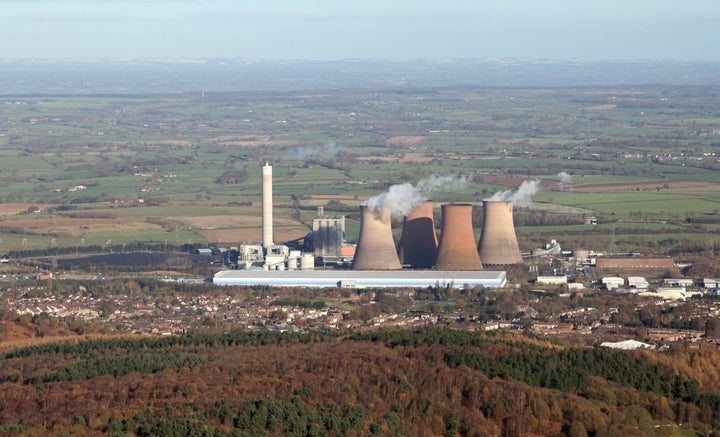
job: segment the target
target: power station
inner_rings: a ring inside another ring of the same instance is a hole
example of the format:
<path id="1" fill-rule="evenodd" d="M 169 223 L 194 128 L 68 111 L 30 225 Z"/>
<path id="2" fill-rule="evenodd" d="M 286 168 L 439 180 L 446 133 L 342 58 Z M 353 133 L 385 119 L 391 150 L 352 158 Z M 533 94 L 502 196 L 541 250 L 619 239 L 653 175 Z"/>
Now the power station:
<path id="1" fill-rule="evenodd" d="M 274 244 L 273 229 L 272 167 L 267 161 L 262 168 L 262 244 L 241 246 L 238 265 L 240 269 L 218 272 L 212 281 L 216 284 L 336 287 L 405 287 L 437 285 L 503 287 L 506 283 L 506 272 L 485 269 L 515 265 L 522 262 L 513 222 L 513 204 L 509 201 L 483 200 L 483 223 L 480 240 L 476 241 L 473 226 L 473 204 L 441 204 L 441 226 L 439 239 L 436 232 L 433 201 L 418 203 L 404 218 L 401 234 L 397 246 L 394 240 L 390 207 L 384 205 L 376 206 L 360 205 L 360 229 L 354 255 L 350 269 L 315 270 L 315 258 L 340 264 L 344 257 L 345 217 L 325 217 L 322 207 L 318 208 L 318 217 L 313 220 L 312 232 L 308 237 L 312 254 L 290 249 L 286 246 Z"/>
<path id="2" fill-rule="evenodd" d="M 313 219 L 312 228 L 312 232 L 310 240 L 310 247 L 315 257 L 323 260 L 323 262 L 328 262 L 337 264 L 344 260 L 342 250 L 345 237 L 345 216 L 335 216 L 331 217 L 324 215 L 324 207 L 318 207 L 318 214 L 317 218 Z"/>

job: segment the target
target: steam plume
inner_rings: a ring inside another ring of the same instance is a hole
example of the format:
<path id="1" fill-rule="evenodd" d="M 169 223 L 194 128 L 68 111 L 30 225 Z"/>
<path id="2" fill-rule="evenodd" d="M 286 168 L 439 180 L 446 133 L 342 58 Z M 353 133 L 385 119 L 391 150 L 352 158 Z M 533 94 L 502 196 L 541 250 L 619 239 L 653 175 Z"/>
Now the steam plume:
<path id="1" fill-rule="evenodd" d="M 371 209 L 386 207 L 390 208 L 391 214 L 395 216 L 405 216 L 422 203 L 430 199 L 432 193 L 441 189 L 444 191 L 462 190 L 467 184 L 469 180 L 465 177 L 432 175 L 430 177 L 421 180 L 414 186 L 409 183 L 399 184 L 391 186 L 388 191 L 367 200 L 364 204 Z"/>
<path id="2" fill-rule="evenodd" d="M 557 176 L 560 180 L 561 183 L 566 184 L 572 183 L 572 176 L 567 173 L 563 171 L 559 173 L 558 172 Z"/>
<path id="3" fill-rule="evenodd" d="M 329 141 L 323 146 L 306 146 L 298 147 L 295 151 L 295 157 L 298 161 L 302 161 L 308 158 L 329 157 L 336 155 L 338 151 L 336 147 L 336 143 L 333 141 Z"/>
<path id="4" fill-rule="evenodd" d="M 515 206 L 522 207 L 528 207 L 532 198 L 539 190 L 540 180 L 533 180 L 531 181 L 524 181 L 516 191 L 509 190 L 496 193 L 486 200 L 491 201 L 511 201 Z"/>

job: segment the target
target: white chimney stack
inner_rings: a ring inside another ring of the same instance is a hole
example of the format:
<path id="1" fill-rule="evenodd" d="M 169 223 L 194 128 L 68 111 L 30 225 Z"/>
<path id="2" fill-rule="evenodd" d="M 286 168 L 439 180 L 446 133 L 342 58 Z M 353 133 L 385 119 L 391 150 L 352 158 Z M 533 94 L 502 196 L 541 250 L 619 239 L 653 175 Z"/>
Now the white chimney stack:
<path id="1" fill-rule="evenodd" d="M 272 191 L 272 166 L 266 162 L 262 169 L 262 244 L 264 248 L 274 245 L 273 238 L 273 214 Z"/>

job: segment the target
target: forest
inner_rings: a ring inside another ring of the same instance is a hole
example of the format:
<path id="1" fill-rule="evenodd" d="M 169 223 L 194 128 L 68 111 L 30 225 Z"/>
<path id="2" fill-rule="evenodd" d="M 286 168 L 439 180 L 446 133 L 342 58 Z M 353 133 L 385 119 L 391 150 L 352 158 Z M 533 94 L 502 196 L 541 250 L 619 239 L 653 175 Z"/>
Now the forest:
<path id="1" fill-rule="evenodd" d="M 18 348 L 5 347 L 0 366 L 0 435 L 4 435 L 231 436 L 329 435 L 564 436 L 714 435 L 720 424 L 720 393 L 717 389 L 719 352 L 711 348 L 632 352 L 564 345 L 523 334 L 470 332 L 439 327 L 410 329 L 386 329 L 345 332 L 203 332 L 167 337 L 110 336 L 87 338 L 78 337 Z"/>

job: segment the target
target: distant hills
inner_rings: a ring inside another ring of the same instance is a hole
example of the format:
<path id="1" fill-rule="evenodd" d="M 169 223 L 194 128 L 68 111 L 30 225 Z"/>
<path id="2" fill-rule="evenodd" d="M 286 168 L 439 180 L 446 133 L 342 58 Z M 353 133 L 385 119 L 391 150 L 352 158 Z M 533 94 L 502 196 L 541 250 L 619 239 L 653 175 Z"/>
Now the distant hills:
<path id="1" fill-rule="evenodd" d="M 154 59 L 133 60 L 113 59 L 81 60 L 44 60 L 0 59 L 0 95 L 35 94 L 122 94 L 230 92 L 365 88 L 469 87 L 484 86 L 497 87 L 655 85 L 720 85 L 720 61 L 685 62 L 668 60 L 590 61 L 517 60 L 513 59 L 422 61 L 348 59 L 333 61 L 282 61 L 239 59 L 170 60 Z"/>

